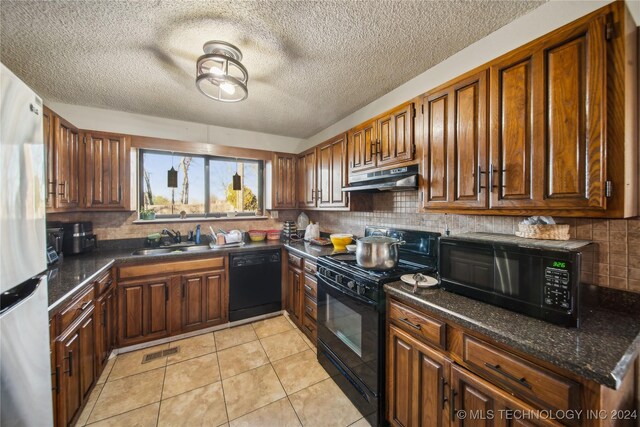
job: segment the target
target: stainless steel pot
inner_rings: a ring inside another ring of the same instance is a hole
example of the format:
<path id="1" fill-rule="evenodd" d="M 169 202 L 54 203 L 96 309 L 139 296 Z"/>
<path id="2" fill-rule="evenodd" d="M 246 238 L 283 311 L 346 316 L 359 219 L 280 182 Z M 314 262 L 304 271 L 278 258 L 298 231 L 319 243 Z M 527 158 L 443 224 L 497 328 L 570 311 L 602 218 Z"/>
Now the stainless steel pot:
<path id="1" fill-rule="evenodd" d="M 398 262 L 398 246 L 406 243 L 396 238 L 381 236 L 369 236 L 356 240 L 356 259 L 359 266 L 368 269 L 382 271 L 390 270 L 396 267 Z"/>

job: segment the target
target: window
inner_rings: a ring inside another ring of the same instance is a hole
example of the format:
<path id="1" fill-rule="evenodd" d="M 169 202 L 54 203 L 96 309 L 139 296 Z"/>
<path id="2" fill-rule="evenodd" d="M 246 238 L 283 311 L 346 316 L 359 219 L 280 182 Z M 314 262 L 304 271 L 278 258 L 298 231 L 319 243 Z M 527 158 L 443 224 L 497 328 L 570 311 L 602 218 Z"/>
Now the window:
<path id="1" fill-rule="evenodd" d="M 189 217 L 223 217 L 228 212 L 235 212 L 243 216 L 251 216 L 263 208 L 263 162 L 258 160 L 236 159 L 220 157 L 194 155 L 182 153 L 173 153 L 145 150 L 140 150 L 140 206 L 146 209 L 153 209 L 159 218 L 180 217 L 183 212 Z M 178 173 L 177 188 L 168 187 L 167 173 L 173 167 Z M 237 172 L 241 177 L 241 190 L 237 191 L 233 190 L 232 177 Z"/>

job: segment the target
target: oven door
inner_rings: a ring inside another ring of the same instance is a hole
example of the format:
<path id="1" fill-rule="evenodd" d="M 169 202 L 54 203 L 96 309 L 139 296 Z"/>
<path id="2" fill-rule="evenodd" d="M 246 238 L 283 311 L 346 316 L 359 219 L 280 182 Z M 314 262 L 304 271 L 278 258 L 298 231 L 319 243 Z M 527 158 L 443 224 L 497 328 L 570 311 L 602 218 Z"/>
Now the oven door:
<path id="1" fill-rule="evenodd" d="M 380 341 L 383 337 L 381 326 L 382 313 L 379 312 L 377 303 L 343 287 L 323 276 L 318 276 L 318 310 L 317 321 L 318 339 L 346 369 L 346 374 L 355 377 L 365 385 L 373 394 L 378 395 L 378 376 L 380 372 Z"/>

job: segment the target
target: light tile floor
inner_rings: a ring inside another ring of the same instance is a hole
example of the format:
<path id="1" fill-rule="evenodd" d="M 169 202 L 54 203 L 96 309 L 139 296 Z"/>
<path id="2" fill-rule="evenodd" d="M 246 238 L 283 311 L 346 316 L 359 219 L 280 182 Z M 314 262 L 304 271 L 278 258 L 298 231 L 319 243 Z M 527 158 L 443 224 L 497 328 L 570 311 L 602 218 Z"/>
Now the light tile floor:
<path id="1" fill-rule="evenodd" d="M 369 425 L 316 360 L 315 348 L 299 329 L 284 315 L 245 325 L 204 334 L 158 346 L 120 355 L 110 359 L 75 426 L 225 426 L 234 427 L 307 426 L 364 427 Z M 181 347 L 178 353 L 141 364 L 144 354 L 177 346 Z"/>

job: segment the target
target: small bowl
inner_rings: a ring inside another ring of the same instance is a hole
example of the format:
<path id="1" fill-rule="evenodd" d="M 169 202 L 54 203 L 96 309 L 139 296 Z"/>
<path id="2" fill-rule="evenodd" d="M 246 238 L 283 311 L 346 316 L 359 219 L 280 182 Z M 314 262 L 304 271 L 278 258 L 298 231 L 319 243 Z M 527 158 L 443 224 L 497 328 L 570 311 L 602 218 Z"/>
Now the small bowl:
<path id="1" fill-rule="evenodd" d="M 344 250 L 346 249 L 346 245 L 351 243 L 353 240 L 353 235 L 351 234 L 331 234 L 330 239 L 333 244 L 335 249 L 338 250 Z"/>
<path id="2" fill-rule="evenodd" d="M 248 232 L 251 240 L 255 242 L 264 241 L 267 234 L 267 232 L 266 231 L 258 230 L 251 230 Z"/>
<path id="3" fill-rule="evenodd" d="M 281 230 L 268 230 L 267 233 L 267 240 L 279 240 L 281 236 Z"/>
<path id="4" fill-rule="evenodd" d="M 357 245 L 353 244 L 348 244 L 350 245 L 346 245 L 346 248 L 348 252 L 355 252 L 357 248 Z"/>

